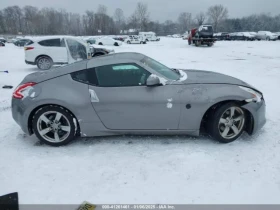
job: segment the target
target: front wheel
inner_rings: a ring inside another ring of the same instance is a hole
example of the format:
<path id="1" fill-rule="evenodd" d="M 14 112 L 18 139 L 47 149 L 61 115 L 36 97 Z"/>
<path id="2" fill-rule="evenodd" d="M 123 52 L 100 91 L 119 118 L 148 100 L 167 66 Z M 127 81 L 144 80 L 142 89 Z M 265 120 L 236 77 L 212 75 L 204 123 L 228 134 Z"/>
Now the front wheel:
<path id="1" fill-rule="evenodd" d="M 101 42 L 99 43 L 97 44 L 99 45 L 103 45 L 103 43 Z"/>
<path id="2" fill-rule="evenodd" d="M 33 117 L 33 124 L 32 122 L 34 132 L 38 139 L 44 143 L 53 146 L 61 146 L 67 144 L 75 138 L 77 130 L 77 125 L 74 117 L 65 109 L 61 107 L 55 106 L 47 106 L 38 110 Z"/>
<path id="3" fill-rule="evenodd" d="M 246 119 L 244 110 L 238 105 L 234 103 L 227 103 L 218 108 L 217 109 L 212 115 L 209 120 L 208 123 L 207 130 L 211 137 L 217 140 L 222 143 L 228 143 L 232 142 L 238 138 L 243 132 L 245 127 Z"/>
<path id="4" fill-rule="evenodd" d="M 116 42 L 115 41 L 114 46 L 118 46 L 120 45 Z"/>

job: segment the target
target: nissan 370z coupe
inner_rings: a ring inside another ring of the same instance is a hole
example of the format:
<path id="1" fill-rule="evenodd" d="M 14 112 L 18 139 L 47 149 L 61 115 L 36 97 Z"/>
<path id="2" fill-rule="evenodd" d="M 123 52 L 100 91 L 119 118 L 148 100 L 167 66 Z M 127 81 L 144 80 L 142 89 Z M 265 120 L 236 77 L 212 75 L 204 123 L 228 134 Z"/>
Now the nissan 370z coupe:
<path id="1" fill-rule="evenodd" d="M 226 143 L 234 141 L 245 131 L 251 135 L 261 128 L 265 123 L 265 103 L 262 93 L 248 84 L 238 79 L 218 73 L 208 71 L 171 69 L 147 56 L 137 53 L 117 53 L 78 62 L 49 71 L 33 73 L 26 76 L 13 93 L 12 106 L 12 114 L 14 119 L 20 126 L 25 133 L 34 134 L 44 143 L 54 146 L 60 146 L 68 143 L 78 136 L 87 137 L 131 134 L 142 135 L 187 135 L 198 136 L 202 130 L 207 132 L 211 137 L 221 142 Z"/>

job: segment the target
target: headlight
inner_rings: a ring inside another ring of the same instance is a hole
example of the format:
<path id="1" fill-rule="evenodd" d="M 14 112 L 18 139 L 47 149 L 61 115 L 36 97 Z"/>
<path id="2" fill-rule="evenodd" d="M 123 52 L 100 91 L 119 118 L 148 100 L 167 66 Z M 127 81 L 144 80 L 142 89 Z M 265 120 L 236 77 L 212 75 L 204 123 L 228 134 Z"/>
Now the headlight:
<path id="1" fill-rule="evenodd" d="M 250 88 L 245 87 L 241 86 L 238 87 L 245 91 L 251 94 L 252 96 L 253 97 L 245 100 L 246 102 L 250 102 L 254 101 L 256 102 L 260 102 L 263 96 L 262 95 L 262 94 Z"/>

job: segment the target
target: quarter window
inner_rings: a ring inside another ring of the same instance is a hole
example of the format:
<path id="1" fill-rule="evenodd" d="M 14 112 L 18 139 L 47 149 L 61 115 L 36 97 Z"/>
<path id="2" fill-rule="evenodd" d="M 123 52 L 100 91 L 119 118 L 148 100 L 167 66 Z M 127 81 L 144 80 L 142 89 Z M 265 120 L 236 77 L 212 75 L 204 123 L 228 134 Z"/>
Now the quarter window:
<path id="1" fill-rule="evenodd" d="M 96 75 L 94 69 L 95 68 L 90 68 L 92 69 L 87 69 L 71 73 L 71 75 L 72 79 L 78 82 L 85 83 L 90 85 L 97 86 L 97 82 Z"/>
<path id="2" fill-rule="evenodd" d="M 98 85 L 102 87 L 117 87 L 136 86 L 141 86 L 146 85 L 146 81 L 148 77 L 152 74 L 145 69 L 135 64 L 118 64 L 116 65 L 109 65 L 98 67 L 96 67 L 96 74 L 98 82 Z"/>

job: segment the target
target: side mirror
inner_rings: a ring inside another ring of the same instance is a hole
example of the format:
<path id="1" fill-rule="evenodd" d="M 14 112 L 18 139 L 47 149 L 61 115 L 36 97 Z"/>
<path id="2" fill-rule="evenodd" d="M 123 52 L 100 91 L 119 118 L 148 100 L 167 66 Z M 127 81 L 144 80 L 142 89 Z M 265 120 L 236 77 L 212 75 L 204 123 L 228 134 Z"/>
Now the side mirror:
<path id="1" fill-rule="evenodd" d="M 153 75 L 151 75 L 147 78 L 146 85 L 149 86 L 157 86 L 161 85 L 160 80 L 157 76 L 152 74 Z"/>

